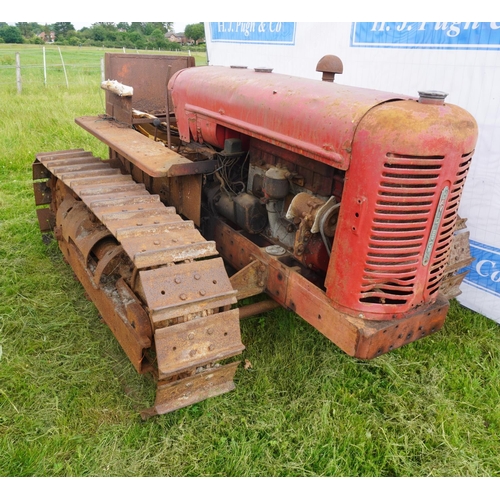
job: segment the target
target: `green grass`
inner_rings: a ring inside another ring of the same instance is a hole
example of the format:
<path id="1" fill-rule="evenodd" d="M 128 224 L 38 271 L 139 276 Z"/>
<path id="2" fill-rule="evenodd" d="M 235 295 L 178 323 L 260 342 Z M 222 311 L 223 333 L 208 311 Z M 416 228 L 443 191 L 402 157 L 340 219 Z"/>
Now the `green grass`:
<path id="1" fill-rule="evenodd" d="M 100 70 L 74 67 L 68 90 L 63 81 L 45 86 L 39 82 L 25 83 L 21 96 L 0 67 L 0 254 L 0 476 L 500 476 L 500 326 L 454 302 L 443 331 L 366 363 L 349 357 L 296 315 L 280 309 L 242 322 L 242 338 L 247 348 L 241 358 L 250 360 L 252 369 L 237 369 L 236 391 L 142 423 L 137 412 L 153 403 L 155 388 L 151 380 L 137 374 L 65 263 L 54 242 L 45 247 L 39 234 L 31 185 L 31 164 L 36 152 L 81 147 L 105 156 L 106 148 L 74 124 L 74 117 L 104 112 L 103 93 L 99 88 Z M 103 51 L 77 48 L 71 56 L 74 64 L 99 61 Z M 0 61 L 20 48 L 0 45 Z M 21 46 L 22 61 L 42 49 Z"/>

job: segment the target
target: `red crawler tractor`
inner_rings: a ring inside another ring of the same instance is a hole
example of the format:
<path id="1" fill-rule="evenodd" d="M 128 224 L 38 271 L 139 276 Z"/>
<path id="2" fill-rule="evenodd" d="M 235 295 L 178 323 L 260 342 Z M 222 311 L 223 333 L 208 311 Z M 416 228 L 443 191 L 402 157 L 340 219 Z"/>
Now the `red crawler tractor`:
<path id="1" fill-rule="evenodd" d="M 106 54 L 106 115 L 76 118 L 76 123 L 109 146 L 109 159 L 102 160 L 80 149 L 37 154 L 33 167 L 35 195 L 41 231 L 53 231 L 63 253 L 136 369 L 141 373 L 152 372 L 158 381 L 154 407 L 143 412 L 143 417 L 169 412 L 230 390 L 238 363 L 225 361 L 242 353 L 239 319 L 281 305 L 298 314 L 348 354 L 367 360 L 435 332 L 445 323 L 449 298 L 458 294 L 462 275 L 456 272 L 469 263 L 468 236 L 458 215 L 459 202 L 477 139 L 477 126 L 470 113 L 446 102 L 443 92 L 422 92 L 418 98 L 341 85 L 332 80 L 342 69 L 339 59 L 328 55 L 317 65 L 325 82 L 272 73 L 266 69 L 195 67 L 193 58 Z M 266 292 L 270 299 L 237 309 L 237 301 Z"/>

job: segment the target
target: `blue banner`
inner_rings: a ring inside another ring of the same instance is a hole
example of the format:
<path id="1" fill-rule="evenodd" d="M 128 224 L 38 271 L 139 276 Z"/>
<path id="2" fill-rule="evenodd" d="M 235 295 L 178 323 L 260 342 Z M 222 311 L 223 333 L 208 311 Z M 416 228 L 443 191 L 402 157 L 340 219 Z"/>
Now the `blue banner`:
<path id="1" fill-rule="evenodd" d="M 471 240 L 470 245 L 471 255 L 476 259 L 466 270 L 470 273 L 464 278 L 464 282 L 496 296 L 500 297 L 500 249 L 493 247 Z"/>
<path id="2" fill-rule="evenodd" d="M 295 27 L 296 23 L 290 22 L 210 22 L 210 34 L 212 42 L 247 43 L 280 44 L 295 45 Z"/>
<path id="3" fill-rule="evenodd" d="M 500 50 L 500 22 L 361 22 L 352 24 L 350 47 L 414 48 L 435 49 L 473 49 Z"/>

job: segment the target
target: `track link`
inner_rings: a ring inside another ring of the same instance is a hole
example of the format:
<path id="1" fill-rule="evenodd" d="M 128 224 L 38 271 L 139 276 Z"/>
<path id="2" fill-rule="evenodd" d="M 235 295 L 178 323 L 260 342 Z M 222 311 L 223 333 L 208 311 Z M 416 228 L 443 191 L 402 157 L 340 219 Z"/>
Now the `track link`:
<path id="1" fill-rule="evenodd" d="M 153 372 L 158 381 L 155 405 L 140 414 L 144 418 L 173 411 L 234 389 L 233 378 L 239 361 L 220 366 L 219 361 L 238 355 L 244 350 L 240 334 L 238 309 L 231 309 L 237 297 L 213 242 L 205 240 L 191 221 L 182 220 L 173 207 L 168 207 L 128 175 L 124 175 L 112 161 L 104 161 L 81 149 L 37 154 L 33 167 L 35 203 L 42 207 L 37 211 L 41 232 L 53 231 L 63 254 L 138 372 Z"/>

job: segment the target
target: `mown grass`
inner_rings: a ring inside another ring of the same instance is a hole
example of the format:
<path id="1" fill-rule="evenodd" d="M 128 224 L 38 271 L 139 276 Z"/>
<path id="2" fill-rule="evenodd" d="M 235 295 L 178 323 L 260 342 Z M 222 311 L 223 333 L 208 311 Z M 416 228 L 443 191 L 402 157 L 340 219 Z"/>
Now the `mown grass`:
<path id="1" fill-rule="evenodd" d="M 0 65 L 0 347 L 0 476 L 498 476 L 500 472 L 500 326 L 454 302 L 443 331 L 366 363 L 349 357 L 297 316 L 281 309 L 242 322 L 242 339 L 247 348 L 241 358 L 250 360 L 252 368 L 237 370 L 236 391 L 142 423 L 137 413 L 154 401 L 154 385 L 150 379 L 138 376 L 66 265 L 55 244 L 44 245 L 38 229 L 31 185 L 31 165 L 35 152 L 82 147 L 104 156 L 106 149 L 72 122 L 76 116 L 104 112 L 99 68 L 69 81 L 71 86 L 28 84 L 18 96 L 14 84 L 7 86 Z M 101 51 L 87 49 L 79 53 L 85 61 L 102 56 Z M 11 49 L 0 46 L 0 58 Z"/>

